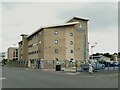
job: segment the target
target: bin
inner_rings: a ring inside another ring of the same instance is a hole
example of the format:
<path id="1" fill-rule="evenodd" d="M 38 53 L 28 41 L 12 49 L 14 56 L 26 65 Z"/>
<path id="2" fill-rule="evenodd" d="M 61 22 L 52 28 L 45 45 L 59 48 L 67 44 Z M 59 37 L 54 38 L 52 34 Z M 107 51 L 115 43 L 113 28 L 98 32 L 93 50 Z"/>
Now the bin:
<path id="1" fill-rule="evenodd" d="M 56 65 L 56 71 L 61 71 L 61 65 Z"/>

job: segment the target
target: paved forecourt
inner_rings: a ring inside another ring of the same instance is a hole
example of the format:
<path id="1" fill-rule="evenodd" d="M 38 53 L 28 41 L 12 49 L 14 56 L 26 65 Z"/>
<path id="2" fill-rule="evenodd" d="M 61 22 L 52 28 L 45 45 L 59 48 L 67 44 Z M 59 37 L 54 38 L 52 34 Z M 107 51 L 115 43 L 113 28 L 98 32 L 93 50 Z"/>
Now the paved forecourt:
<path id="1" fill-rule="evenodd" d="M 0 79 L 2 80 L 2 87 L 5 88 L 117 88 L 118 86 L 118 75 L 115 71 L 107 73 L 103 73 L 103 74 L 99 72 L 97 73 L 92 74 L 88 74 L 88 72 L 83 72 L 79 73 L 78 71 L 77 75 L 75 72 L 73 75 L 73 73 L 60 71 L 61 72 L 51 71 L 45 71 L 32 69 L 28 69 L 19 67 L 10 67 L 6 66 L 2 68 L 2 74 L 4 79 Z"/>

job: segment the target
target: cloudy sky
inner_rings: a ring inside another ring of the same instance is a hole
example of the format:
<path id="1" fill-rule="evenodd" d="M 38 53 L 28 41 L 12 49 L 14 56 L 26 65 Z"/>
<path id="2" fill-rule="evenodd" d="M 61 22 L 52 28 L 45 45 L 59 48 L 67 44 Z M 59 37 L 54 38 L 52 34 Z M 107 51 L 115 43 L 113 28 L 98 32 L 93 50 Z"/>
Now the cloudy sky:
<path id="1" fill-rule="evenodd" d="M 13 46 L 18 43 L 21 39 L 20 34 L 26 33 L 24 34 L 30 34 L 36 30 L 41 26 L 58 24 L 63 23 L 64 23 L 68 20 L 74 16 L 77 16 L 90 19 L 89 20 L 89 39 L 90 45 L 92 45 L 96 42 L 98 43 L 94 49 L 94 53 L 99 52 L 107 52 L 111 53 L 118 52 L 118 3 L 116 2 L 70 2 L 72 3 L 68 2 L 43 2 L 2 2 L 2 33 L 0 33 L 0 41 L 2 38 L 2 51 L 6 51 L 8 47 Z M 1 6 L 0 4 L 0 8 L 1 10 Z"/>

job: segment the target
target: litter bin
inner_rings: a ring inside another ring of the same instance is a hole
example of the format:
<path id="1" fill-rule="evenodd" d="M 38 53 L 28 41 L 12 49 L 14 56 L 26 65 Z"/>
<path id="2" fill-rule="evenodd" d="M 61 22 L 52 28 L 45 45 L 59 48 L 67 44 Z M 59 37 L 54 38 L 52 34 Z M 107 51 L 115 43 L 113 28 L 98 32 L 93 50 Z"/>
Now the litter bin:
<path id="1" fill-rule="evenodd" d="M 56 71 L 61 71 L 61 65 L 56 65 Z"/>

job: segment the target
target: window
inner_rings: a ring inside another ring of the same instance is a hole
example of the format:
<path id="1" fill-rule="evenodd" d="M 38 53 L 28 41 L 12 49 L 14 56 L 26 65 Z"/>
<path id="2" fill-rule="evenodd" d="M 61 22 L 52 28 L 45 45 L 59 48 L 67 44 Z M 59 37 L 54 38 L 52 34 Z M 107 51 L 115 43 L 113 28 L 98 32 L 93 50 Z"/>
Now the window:
<path id="1" fill-rule="evenodd" d="M 18 52 L 18 49 L 16 49 L 16 52 Z"/>
<path id="2" fill-rule="evenodd" d="M 55 53 L 58 53 L 58 49 L 55 49 Z"/>
<path id="3" fill-rule="evenodd" d="M 70 45 L 73 45 L 73 41 L 70 41 Z"/>
<path id="4" fill-rule="evenodd" d="M 73 36 L 73 33 L 71 31 L 70 36 Z"/>
<path id="5" fill-rule="evenodd" d="M 58 35 L 58 32 L 56 31 L 53 33 L 56 35 Z"/>
<path id="6" fill-rule="evenodd" d="M 13 57 L 15 57 L 16 56 L 14 51 L 13 53 Z"/>
<path id="7" fill-rule="evenodd" d="M 36 54 L 36 51 L 33 52 Z"/>
<path id="8" fill-rule="evenodd" d="M 16 52 L 16 56 L 18 53 L 19 52 Z"/>
<path id="9" fill-rule="evenodd" d="M 17 53 L 16 56 L 17 57 L 18 57 Z"/>
<path id="10" fill-rule="evenodd" d="M 55 40 L 54 43 L 57 44 L 58 44 L 58 40 Z"/>
<path id="11" fill-rule="evenodd" d="M 73 50 L 70 50 L 70 53 L 73 53 Z"/>
<path id="12" fill-rule="evenodd" d="M 38 54 L 38 49 L 37 52 Z"/>

